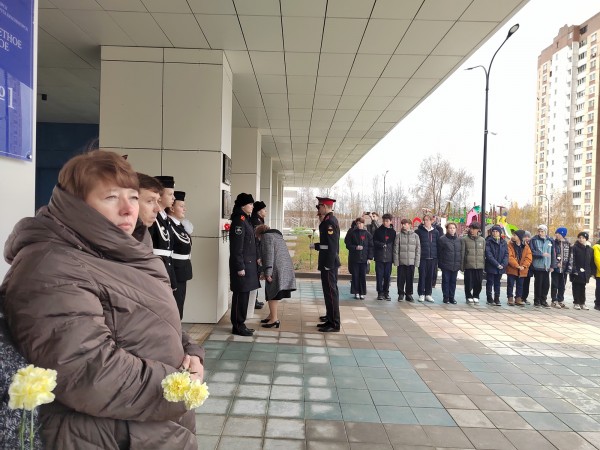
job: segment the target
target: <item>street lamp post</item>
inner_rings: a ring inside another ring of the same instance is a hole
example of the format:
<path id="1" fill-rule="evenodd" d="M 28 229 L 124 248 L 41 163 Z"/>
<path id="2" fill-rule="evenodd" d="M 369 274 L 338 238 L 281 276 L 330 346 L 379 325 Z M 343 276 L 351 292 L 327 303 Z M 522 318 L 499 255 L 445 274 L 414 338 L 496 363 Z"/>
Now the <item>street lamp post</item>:
<path id="1" fill-rule="evenodd" d="M 383 204 L 382 215 L 386 213 L 385 209 L 386 203 L 385 204 L 386 190 L 386 178 L 389 171 L 390 170 L 387 170 L 384 175 L 383 182 Z"/>
<path id="2" fill-rule="evenodd" d="M 505 39 L 493 55 L 487 69 L 481 65 L 467 68 L 466 70 L 471 70 L 479 67 L 484 70 L 486 79 L 485 94 L 484 134 L 483 157 L 482 182 L 482 190 L 481 213 L 480 215 L 482 231 L 484 238 L 486 234 L 485 214 L 486 216 L 486 183 L 487 161 L 487 148 L 488 126 L 488 114 L 489 92 L 489 78 L 492 64 L 496 55 L 505 43 L 519 28 L 519 24 L 514 24 L 509 30 Z"/>

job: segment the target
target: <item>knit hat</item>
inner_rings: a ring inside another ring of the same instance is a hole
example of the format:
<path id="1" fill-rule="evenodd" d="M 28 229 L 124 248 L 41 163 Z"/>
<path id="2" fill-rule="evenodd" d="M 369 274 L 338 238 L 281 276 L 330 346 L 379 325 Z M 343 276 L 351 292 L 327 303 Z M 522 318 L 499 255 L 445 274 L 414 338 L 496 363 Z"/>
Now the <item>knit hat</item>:
<path id="1" fill-rule="evenodd" d="M 236 198 L 235 202 L 235 206 L 237 207 L 241 207 L 252 203 L 253 205 L 254 201 L 253 196 L 250 194 L 244 193 L 240 193 Z"/>
<path id="2" fill-rule="evenodd" d="M 559 227 L 558 229 L 557 227 L 555 234 L 560 234 L 563 238 L 567 236 L 568 231 L 567 228 L 563 227 Z"/>
<path id="3" fill-rule="evenodd" d="M 267 207 L 265 203 L 262 201 L 257 201 L 255 202 L 254 203 L 254 207 L 253 211 L 256 213 L 261 210 Z"/>
<path id="4" fill-rule="evenodd" d="M 530 232 L 526 230 L 525 229 L 524 235 L 525 239 L 526 237 L 531 238 L 532 234 L 531 236 L 531 232 Z"/>
<path id="5" fill-rule="evenodd" d="M 521 243 L 525 242 L 524 241 L 525 235 L 526 235 L 526 231 L 521 229 L 516 231 L 515 232 L 514 234 L 519 238 Z"/>
<path id="6" fill-rule="evenodd" d="M 581 236 L 585 237 L 586 240 L 589 240 L 589 233 L 585 232 L 582 232 L 578 233 L 577 237 L 579 238 Z"/>
<path id="7" fill-rule="evenodd" d="M 503 231 L 502 229 L 503 228 L 498 225 L 494 225 L 491 229 L 491 232 L 496 231 L 498 231 L 501 235 Z"/>
<path id="8" fill-rule="evenodd" d="M 547 233 L 548 229 L 547 225 L 541 224 L 537 227 L 538 232 L 540 230 L 542 230 Z"/>

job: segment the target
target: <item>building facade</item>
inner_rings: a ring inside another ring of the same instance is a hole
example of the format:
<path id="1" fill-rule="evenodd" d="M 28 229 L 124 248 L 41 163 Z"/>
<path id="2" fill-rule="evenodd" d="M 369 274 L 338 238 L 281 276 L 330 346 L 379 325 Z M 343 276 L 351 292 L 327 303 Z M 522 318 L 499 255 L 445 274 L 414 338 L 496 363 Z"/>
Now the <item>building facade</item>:
<path id="1" fill-rule="evenodd" d="M 599 92 L 598 87 L 598 49 L 600 41 L 600 12 L 581 25 L 563 26 L 551 45 L 542 51 L 538 59 L 538 67 L 534 185 L 534 202 L 544 212 L 560 196 L 566 194 L 566 201 L 572 201 L 578 229 L 590 231 L 596 236 L 600 230 L 600 171 L 598 153 Z"/>

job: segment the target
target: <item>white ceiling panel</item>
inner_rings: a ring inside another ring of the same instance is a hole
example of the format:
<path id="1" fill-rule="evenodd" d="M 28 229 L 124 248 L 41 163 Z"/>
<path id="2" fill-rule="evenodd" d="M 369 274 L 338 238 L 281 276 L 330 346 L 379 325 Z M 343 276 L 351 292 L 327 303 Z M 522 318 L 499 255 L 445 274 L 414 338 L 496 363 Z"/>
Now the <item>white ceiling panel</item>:
<path id="1" fill-rule="evenodd" d="M 414 20 L 396 50 L 395 54 L 414 54 L 429 55 L 456 22 L 450 21 L 418 21 Z"/>
<path id="2" fill-rule="evenodd" d="M 204 15 L 216 15 L 220 14 L 229 15 L 235 15 L 236 13 L 234 5 L 232 0 L 187 0 L 193 12 Z"/>
<path id="3" fill-rule="evenodd" d="M 326 53 L 321 53 L 319 64 L 319 76 L 342 76 L 346 77 L 349 75 L 355 56 L 354 54 Z"/>
<path id="4" fill-rule="evenodd" d="M 334 120 L 339 121 L 349 121 L 351 122 L 355 120 L 357 116 L 359 111 L 357 110 L 351 110 L 337 109 L 339 110 L 335 111 Z"/>
<path id="5" fill-rule="evenodd" d="M 405 111 L 409 111 L 417 104 L 421 101 L 422 97 L 414 97 L 410 96 L 410 92 L 405 95 L 400 95 L 395 98 L 388 106 L 388 110 Z"/>
<path id="6" fill-rule="evenodd" d="M 289 115 L 291 120 L 294 121 L 310 121 L 311 119 L 312 113 L 312 109 L 307 108 L 297 109 L 293 108 L 289 110 Z"/>
<path id="7" fill-rule="evenodd" d="M 366 78 L 350 77 L 345 87 L 344 91 L 344 95 L 369 95 L 375 84 L 378 80 L 378 78 Z"/>
<path id="8" fill-rule="evenodd" d="M 289 106 L 291 108 L 312 108 L 313 104 L 314 94 L 288 94 Z"/>
<path id="9" fill-rule="evenodd" d="M 421 20 L 458 20 L 472 2 L 472 0 L 454 0 L 450 1 L 444 0 L 425 0 L 423 5 L 419 10 L 416 16 L 416 19 Z"/>
<path id="10" fill-rule="evenodd" d="M 250 56 L 255 74 L 280 75 L 285 75 L 286 73 L 284 58 L 284 52 L 279 52 L 251 51 Z"/>
<path id="11" fill-rule="evenodd" d="M 414 78 L 436 78 L 441 79 L 455 67 L 459 64 L 462 59 L 460 56 L 429 56 L 414 74 Z"/>
<path id="12" fill-rule="evenodd" d="M 489 0 L 479 0 L 470 4 L 460 20 L 471 21 L 483 21 L 496 22 L 501 17 L 506 17 L 515 13 L 517 9 L 523 6 L 523 2 L 519 0 L 505 0 L 501 1 Z"/>
<path id="13" fill-rule="evenodd" d="M 325 53 L 350 53 L 355 54 L 357 51 L 367 24 L 367 19 L 351 19 L 327 18 L 325 25 L 323 40 L 321 51 Z"/>
<path id="14" fill-rule="evenodd" d="M 135 11 L 144 12 L 148 10 L 141 0 L 95 0 L 104 10 L 111 11 Z"/>
<path id="15" fill-rule="evenodd" d="M 38 58 L 38 67 L 57 67 L 70 69 L 73 68 L 81 69 L 90 68 L 90 64 L 89 64 L 75 53 L 64 46 L 64 45 L 42 30 L 39 31 Z M 39 83 L 44 83 L 43 76 L 39 81 Z"/>
<path id="16" fill-rule="evenodd" d="M 252 74 L 254 73 L 250 57 L 247 51 L 243 50 L 244 51 L 227 51 L 225 52 L 227 60 L 234 75 L 234 80 L 237 76 L 237 74 Z"/>
<path id="17" fill-rule="evenodd" d="M 260 90 L 262 94 L 268 94 L 275 93 L 286 94 L 287 92 L 286 77 L 281 75 L 271 75 L 257 74 L 258 83 Z"/>
<path id="18" fill-rule="evenodd" d="M 270 16 L 239 16 L 244 36 L 248 50 L 255 51 L 283 51 L 283 45 L 281 23 L 280 17 Z"/>
<path id="19" fill-rule="evenodd" d="M 355 123 L 365 122 L 369 122 L 373 123 L 374 122 L 378 119 L 381 114 L 381 111 L 365 110 L 361 110 L 358 115 L 356 119 Z"/>
<path id="20" fill-rule="evenodd" d="M 240 50 L 246 50 L 246 46 L 244 40 L 239 24 L 237 16 L 233 15 L 210 15 L 196 14 L 195 16 L 208 42 L 210 48 L 215 49 Z"/>
<path id="21" fill-rule="evenodd" d="M 313 111 L 312 120 L 318 122 L 328 122 L 330 123 L 333 119 L 336 112 L 336 110 L 328 109 L 320 109 L 315 108 Z"/>
<path id="22" fill-rule="evenodd" d="M 368 25 L 359 49 L 359 53 L 380 54 L 390 55 L 393 54 L 400 41 L 411 23 L 409 20 L 398 20 L 376 19 L 371 19 Z"/>
<path id="23" fill-rule="evenodd" d="M 421 55 L 393 55 L 381 77 L 404 78 L 410 78 L 424 61 L 427 56 Z"/>
<path id="24" fill-rule="evenodd" d="M 251 92 L 242 91 L 234 93 L 239 102 L 242 107 L 247 108 L 245 107 L 256 108 L 263 108 L 263 101 L 260 93 L 256 92 Z"/>
<path id="25" fill-rule="evenodd" d="M 78 27 L 86 33 L 93 42 L 100 43 L 104 45 L 131 46 L 136 44 L 118 25 L 106 11 L 84 10 L 73 10 L 65 9 L 63 11 L 66 16 L 78 25 Z"/>
<path id="26" fill-rule="evenodd" d="M 187 48 L 210 48 L 194 16 L 190 14 L 154 13 L 153 16 L 157 23 L 174 47 Z"/>
<path id="27" fill-rule="evenodd" d="M 287 86 L 289 94 L 314 94 L 316 82 L 316 78 L 311 76 L 291 76 L 287 75 Z"/>
<path id="28" fill-rule="evenodd" d="M 341 95 L 345 85 L 347 78 L 343 77 L 321 77 L 321 76 L 317 78 L 316 90 L 316 94 L 319 95 L 323 94 L 328 95 Z"/>
<path id="29" fill-rule="evenodd" d="M 313 17 L 324 17 L 327 0 L 304 0 L 300 1 L 296 0 L 280 0 L 283 17 L 284 16 Z"/>
<path id="30" fill-rule="evenodd" d="M 287 94 L 272 93 L 274 94 L 262 94 L 264 104 L 266 108 L 279 108 L 288 109 L 288 105 Z"/>
<path id="31" fill-rule="evenodd" d="M 321 94 L 323 95 L 316 96 L 314 100 L 314 108 L 321 109 L 331 109 L 335 110 L 339 102 L 341 95 L 327 95 Z"/>
<path id="32" fill-rule="evenodd" d="M 371 93 L 372 96 L 394 96 L 398 94 L 408 80 L 408 78 L 379 78 Z"/>
<path id="33" fill-rule="evenodd" d="M 280 16 L 280 8 L 278 0 L 254 0 L 250 1 L 246 0 L 235 0 L 235 5 L 238 15 L 249 15 Z"/>
<path id="34" fill-rule="evenodd" d="M 306 53 L 286 52 L 285 57 L 285 68 L 287 75 L 309 75 L 316 76 L 319 63 L 319 53 Z"/>
<path id="35" fill-rule="evenodd" d="M 283 17 L 283 26 L 284 44 L 286 52 L 319 52 L 321 47 L 323 24 L 324 18 L 299 17 Z M 306 30 L 310 30 L 309 34 Z"/>
<path id="36" fill-rule="evenodd" d="M 53 4 L 52 4 L 50 0 L 38 0 L 38 8 L 41 9 L 53 9 L 58 8 Z"/>
<path id="37" fill-rule="evenodd" d="M 393 96 L 369 96 L 369 97 L 363 106 L 363 110 L 374 110 L 381 111 L 385 110 L 390 103 L 394 98 Z"/>
<path id="38" fill-rule="evenodd" d="M 350 75 L 354 77 L 379 77 L 390 59 L 390 56 L 386 55 L 370 54 L 357 54 L 351 70 Z"/>
<path id="39" fill-rule="evenodd" d="M 461 56 L 470 52 L 473 36 L 481 40 L 490 34 L 496 26 L 496 23 L 486 22 L 457 22 L 449 31 L 442 41 L 438 45 L 433 52 L 434 55 L 456 55 Z"/>
<path id="40" fill-rule="evenodd" d="M 392 122 L 392 123 L 396 124 L 405 116 L 406 112 L 407 111 L 389 110 L 385 110 L 379 118 L 379 121 L 384 122 Z"/>
<path id="41" fill-rule="evenodd" d="M 94 0 L 52 0 L 52 4 L 58 8 L 65 10 L 69 9 L 84 10 L 100 10 L 103 8 Z"/>
<path id="42" fill-rule="evenodd" d="M 172 47 L 173 45 L 165 35 L 152 16 L 148 14 L 137 12 L 108 12 L 114 21 L 120 26 L 135 43 L 136 45 L 141 46 L 145 43 L 148 47 Z"/>
<path id="43" fill-rule="evenodd" d="M 329 0 L 327 3 L 327 17 L 348 18 L 360 18 L 369 17 L 371 13 L 374 4 L 374 0 Z"/>
<path id="44" fill-rule="evenodd" d="M 142 0 L 142 1 L 149 12 L 171 13 L 188 14 L 192 12 L 186 0 L 169 0 L 168 2 L 163 0 Z"/>
<path id="45" fill-rule="evenodd" d="M 338 108 L 340 109 L 344 109 L 359 110 L 367 99 L 367 95 L 343 95 L 340 101 Z"/>

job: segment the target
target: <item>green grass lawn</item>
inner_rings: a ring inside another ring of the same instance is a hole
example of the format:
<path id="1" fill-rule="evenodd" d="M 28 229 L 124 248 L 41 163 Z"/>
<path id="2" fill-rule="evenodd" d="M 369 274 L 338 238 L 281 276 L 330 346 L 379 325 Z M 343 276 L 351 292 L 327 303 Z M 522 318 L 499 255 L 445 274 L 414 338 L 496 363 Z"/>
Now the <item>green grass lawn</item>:
<path id="1" fill-rule="evenodd" d="M 292 258 L 295 270 L 302 272 L 317 272 L 318 258 L 318 251 L 309 249 L 310 237 L 306 235 L 298 235 L 295 241 L 296 245 L 293 249 L 295 253 Z M 348 250 L 345 245 L 344 240 L 340 238 L 340 260 L 341 262 L 340 273 L 344 274 L 348 274 Z M 371 261 L 371 269 L 370 274 L 374 274 L 375 263 Z M 393 266 L 392 271 L 392 275 L 396 277 L 397 267 Z M 311 267 L 311 253 L 312 255 L 312 270 Z"/>

